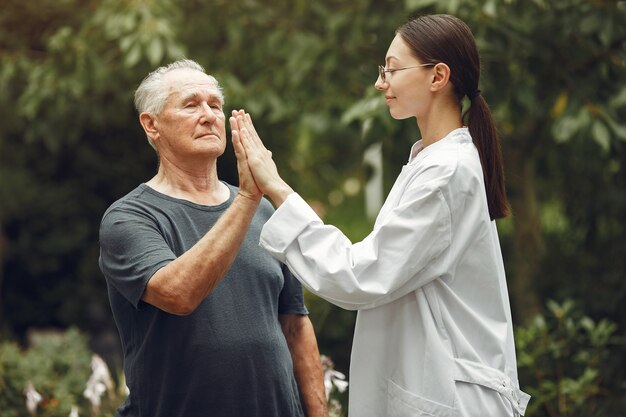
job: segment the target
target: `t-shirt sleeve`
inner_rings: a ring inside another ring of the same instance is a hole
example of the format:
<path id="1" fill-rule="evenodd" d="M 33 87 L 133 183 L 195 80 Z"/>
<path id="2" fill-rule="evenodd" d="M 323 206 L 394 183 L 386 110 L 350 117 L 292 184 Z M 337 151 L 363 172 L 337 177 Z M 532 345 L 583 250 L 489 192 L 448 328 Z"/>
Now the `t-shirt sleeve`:
<path id="1" fill-rule="evenodd" d="M 299 281 L 294 276 L 286 265 L 282 264 L 282 268 L 284 277 L 284 285 L 279 297 L 278 312 L 280 314 L 296 314 L 307 315 L 308 311 L 304 304 L 303 288 Z"/>
<path id="2" fill-rule="evenodd" d="M 140 302 L 147 283 L 154 273 L 176 258 L 175 254 L 171 251 L 158 227 L 158 223 L 147 215 L 130 209 L 116 208 L 105 213 L 100 226 L 100 253 L 99 266 L 108 284 L 112 286 L 137 309 L 141 306 Z"/>

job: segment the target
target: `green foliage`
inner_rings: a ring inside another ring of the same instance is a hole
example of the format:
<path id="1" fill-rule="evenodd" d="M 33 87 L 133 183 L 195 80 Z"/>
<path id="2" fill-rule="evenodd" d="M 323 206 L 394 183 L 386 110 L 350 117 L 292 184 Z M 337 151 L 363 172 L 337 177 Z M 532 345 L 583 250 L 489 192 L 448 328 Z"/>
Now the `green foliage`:
<path id="1" fill-rule="evenodd" d="M 603 377 L 607 362 L 610 358 L 612 349 L 617 341 L 616 334 L 617 325 L 609 320 L 595 321 L 583 314 L 573 301 L 568 300 L 560 304 L 553 301 L 548 302 L 546 315 L 540 315 L 525 326 L 516 328 L 516 339 L 521 385 L 532 397 L 528 410 L 528 416 L 587 417 L 613 415 L 608 410 L 617 410 L 617 405 L 610 402 L 623 396 L 624 387 L 615 381 L 611 381 Z"/>
<path id="2" fill-rule="evenodd" d="M 93 355 L 87 346 L 86 336 L 75 329 L 70 329 L 63 333 L 43 335 L 38 336 L 29 349 L 23 352 L 16 343 L 8 342 L 0 342 L 0 409 L 3 417 L 19 417 L 27 415 L 25 390 L 29 382 L 42 397 L 35 414 L 40 417 L 67 417 L 73 407 L 77 407 L 81 415 L 97 415 L 92 413 L 93 407 L 83 394 L 92 371 L 90 364 Z M 123 401 L 110 390 L 97 414 L 103 417 L 113 415 L 113 410 Z"/>

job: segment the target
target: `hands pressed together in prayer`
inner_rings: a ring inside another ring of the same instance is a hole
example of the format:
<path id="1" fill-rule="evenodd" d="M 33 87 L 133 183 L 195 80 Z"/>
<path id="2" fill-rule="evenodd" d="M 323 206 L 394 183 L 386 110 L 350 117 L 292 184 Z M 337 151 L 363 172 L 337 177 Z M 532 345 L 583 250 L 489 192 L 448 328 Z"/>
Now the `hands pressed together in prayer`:
<path id="1" fill-rule="evenodd" d="M 264 145 L 255 129 L 250 116 L 243 110 L 234 110 L 230 119 L 233 145 L 238 164 L 240 189 L 254 197 L 261 193 L 267 195 L 273 202 L 276 207 L 280 206 L 293 190 L 279 175 L 271 153 Z"/>

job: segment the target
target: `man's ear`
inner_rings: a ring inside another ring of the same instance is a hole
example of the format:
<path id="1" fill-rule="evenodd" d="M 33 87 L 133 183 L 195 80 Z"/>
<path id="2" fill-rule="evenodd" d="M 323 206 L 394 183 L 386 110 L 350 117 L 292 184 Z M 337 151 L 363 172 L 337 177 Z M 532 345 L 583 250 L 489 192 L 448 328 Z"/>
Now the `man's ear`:
<path id="1" fill-rule="evenodd" d="M 430 90 L 433 92 L 440 91 L 448 85 L 449 81 L 450 73 L 450 69 L 448 65 L 444 63 L 439 63 L 434 66 L 433 71 L 433 77 Z"/>
<path id="2" fill-rule="evenodd" d="M 151 113 L 144 112 L 139 115 L 139 121 L 147 135 L 149 137 L 154 141 L 158 138 L 158 128 L 157 130 L 158 123 L 156 119 Z"/>

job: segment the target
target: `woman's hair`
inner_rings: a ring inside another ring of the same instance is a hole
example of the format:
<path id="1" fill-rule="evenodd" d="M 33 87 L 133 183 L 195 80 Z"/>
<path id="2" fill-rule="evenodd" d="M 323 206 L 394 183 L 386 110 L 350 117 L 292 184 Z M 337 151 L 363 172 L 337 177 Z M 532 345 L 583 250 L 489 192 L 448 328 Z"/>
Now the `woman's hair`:
<path id="1" fill-rule="evenodd" d="M 446 63 L 450 69 L 450 80 L 454 87 L 454 91 L 460 104 L 463 97 L 467 95 L 472 105 L 463 117 L 468 115 L 467 124 L 474 143 L 478 150 L 483 171 L 490 218 L 495 219 L 506 217 L 510 212 L 505 190 L 502 154 L 497 132 L 489 107 L 478 88 L 480 73 L 480 59 L 474 38 L 470 29 L 462 20 L 450 15 L 425 15 L 410 21 L 399 28 L 397 32 L 407 44 L 416 58 L 424 63 Z"/>
<path id="2" fill-rule="evenodd" d="M 182 59 L 158 68 L 147 75 L 141 83 L 135 92 L 134 99 L 135 108 L 140 114 L 145 112 L 157 115 L 163 110 L 170 92 L 169 85 L 165 82 L 164 78 L 166 74 L 172 71 L 181 69 L 194 70 L 207 74 L 201 65 L 190 59 Z M 222 105 L 224 101 L 223 94 L 218 82 L 214 77 L 207 75 L 214 83 L 219 93 L 219 97 Z M 148 143 L 155 149 L 157 149 L 149 136 Z"/>

